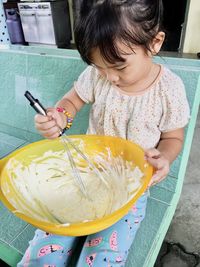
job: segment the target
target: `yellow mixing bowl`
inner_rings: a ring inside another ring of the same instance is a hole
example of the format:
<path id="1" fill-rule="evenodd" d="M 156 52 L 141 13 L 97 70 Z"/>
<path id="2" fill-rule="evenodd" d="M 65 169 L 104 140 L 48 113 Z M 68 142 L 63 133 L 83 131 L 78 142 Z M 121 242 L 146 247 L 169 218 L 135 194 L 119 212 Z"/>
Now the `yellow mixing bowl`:
<path id="1" fill-rule="evenodd" d="M 131 142 L 121 138 L 108 136 L 86 135 L 76 135 L 67 137 L 73 138 L 73 142 L 79 141 L 84 142 L 84 150 L 83 152 L 89 155 L 93 155 L 101 152 L 106 153 L 106 149 L 109 147 L 113 156 L 121 155 L 125 160 L 134 162 L 144 174 L 143 182 L 137 190 L 137 192 L 133 198 L 125 205 L 116 211 L 102 218 L 87 222 L 68 225 L 49 223 L 35 219 L 18 211 L 16 205 L 15 207 L 10 203 L 17 203 L 17 199 L 18 197 L 12 184 L 10 178 L 6 169 L 9 159 L 15 159 L 28 166 L 33 158 L 36 156 L 41 157 L 47 150 L 58 151 L 63 150 L 63 146 L 59 138 L 52 140 L 44 140 L 30 144 L 12 153 L 0 161 L 0 198 L 7 208 L 12 211 L 15 215 L 36 227 L 51 233 L 60 235 L 79 236 L 91 234 L 107 228 L 119 220 L 128 212 L 136 201 L 147 188 L 153 173 L 153 169 L 144 159 L 144 151 L 137 145 Z"/>

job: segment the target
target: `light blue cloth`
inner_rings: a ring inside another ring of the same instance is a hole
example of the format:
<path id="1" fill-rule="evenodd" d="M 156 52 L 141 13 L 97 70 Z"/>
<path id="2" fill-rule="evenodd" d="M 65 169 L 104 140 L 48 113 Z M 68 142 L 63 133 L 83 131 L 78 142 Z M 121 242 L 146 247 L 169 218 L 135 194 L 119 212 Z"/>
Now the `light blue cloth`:
<path id="1" fill-rule="evenodd" d="M 148 194 L 146 191 L 138 200 L 126 216 L 110 227 L 100 232 L 87 236 L 78 260 L 77 267 L 124 267 L 128 255 L 129 249 L 134 239 L 141 222 L 145 218 L 145 214 Z M 29 242 L 29 246 L 25 254 L 20 263 L 18 263 L 17 267 L 64 267 L 68 266 L 72 255 L 79 240 L 79 237 L 70 237 L 54 235 L 46 233 L 40 230 L 36 230 L 33 240 Z"/>

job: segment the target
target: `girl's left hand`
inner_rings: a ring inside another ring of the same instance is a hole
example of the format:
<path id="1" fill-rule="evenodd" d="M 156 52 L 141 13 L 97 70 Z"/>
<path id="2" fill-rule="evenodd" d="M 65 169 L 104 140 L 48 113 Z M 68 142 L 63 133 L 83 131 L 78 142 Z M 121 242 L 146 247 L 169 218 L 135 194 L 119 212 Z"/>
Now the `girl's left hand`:
<path id="1" fill-rule="evenodd" d="M 158 183 L 164 179 L 167 175 L 168 174 L 170 169 L 170 165 L 169 160 L 164 157 L 160 151 L 154 148 L 153 148 L 145 151 L 145 158 L 155 169 L 154 175 L 153 175 L 151 180 L 148 186 L 150 186 L 149 187 Z"/>

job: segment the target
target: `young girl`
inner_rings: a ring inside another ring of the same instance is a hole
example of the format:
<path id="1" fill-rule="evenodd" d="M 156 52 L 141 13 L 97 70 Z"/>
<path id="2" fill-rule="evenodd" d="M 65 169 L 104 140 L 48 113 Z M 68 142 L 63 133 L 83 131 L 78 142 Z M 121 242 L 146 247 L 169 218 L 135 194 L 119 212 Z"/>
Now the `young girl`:
<path id="1" fill-rule="evenodd" d="M 181 150 L 184 138 L 184 126 L 188 123 L 189 109 L 182 81 L 166 67 L 153 63 L 152 57 L 159 52 L 165 36 L 161 30 L 162 2 L 157 0 L 83 0 L 81 5 L 76 23 L 75 33 L 76 45 L 83 59 L 89 65 L 75 83 L 73 88 L 57 103 L 55 108 L 48 108 L 48 116 L 36 115 L 35 120 L 36 127 L 43 136 L 49 139 L 59 137 L 60 129 L 69 128 L 72 119 L 85 103 L 92 103 L 87 134 L 118 136 L 130 140 L 140 145 L 145 151 L 145 156 L 149 163 L 155 167 L 155 172 L 149 186 L 156 184 L 166 177 L 170 166 Z M 126 216 L 109 228 L 98 233 L 87 236 L 77 263 L 77 267 L 93 267 L 124 266 L 127 258 L 129 249 L 134 239 L 141 222 L 145 216 L 145 212 L 147 200 L 147 193 L 144 193 Z M 35 267 L 46 266 L 68 266 L 78 238 L 52 235 L 37 229 L 33 239 L 21 262 L 17 266 L 31 266 Z"/>

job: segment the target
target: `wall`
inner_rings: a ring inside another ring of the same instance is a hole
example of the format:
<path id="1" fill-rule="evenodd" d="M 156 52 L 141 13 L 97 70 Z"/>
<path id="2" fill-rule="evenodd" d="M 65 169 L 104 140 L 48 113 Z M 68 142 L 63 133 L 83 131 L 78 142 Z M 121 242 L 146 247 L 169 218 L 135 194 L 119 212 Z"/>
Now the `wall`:
<path id="1" fill-rule="evenodd" d="M 38 140 L 39 136 L 36 130 L 35 130 L 33 117 L 35 113 L 24 96 L 25 91 L 28 90 L 32 93 L 34 97 L 40 99 L 41 103 L 47 107 L 52 106 L 72 87 L 74 82 L 86 66 L 80 59 L 78 53 L 74 57 L 74 51 L 70 50 L 64 50 L 66 56 L 56 55 L 45 55 L 44 50 L 40 53 L 35 54 L 31 52 L 33 50 L 28 47 L 29 53 L 12 49 L 0 49 L 0 127 L 0 131 L 5 134 L 13 132 L 11 135 L 24 140 L 29 140 L 33 141 Z M 79 115 L 75 118 L 80 121 L 69 132 L 73 131 L 73 134 L 82 133 L 87 129 L 88 112 L 78 114 Z M 56 53 L 57 49 L 50 49 Z M 0 143 L 0 151 L 1 149 L 1 141 Z M 46 53 L 49 53 L 48 48 Z M 87 109 L 90 107 L 84 107 Z"/>
<path id="2" fill-rule="evenodd" d="M 190 3 L 188 18 L 188 22 L 187 22 L 185 38 L 183 49 L 183 52 L 186 53 L 195 53 L 200 52 L 200 1 L 198 0 L 191 0 Z"/>

